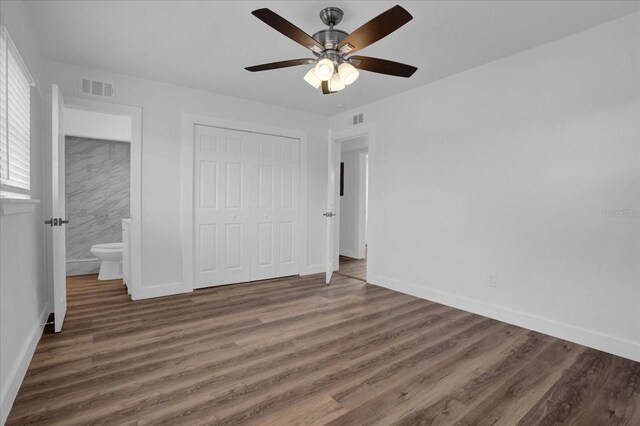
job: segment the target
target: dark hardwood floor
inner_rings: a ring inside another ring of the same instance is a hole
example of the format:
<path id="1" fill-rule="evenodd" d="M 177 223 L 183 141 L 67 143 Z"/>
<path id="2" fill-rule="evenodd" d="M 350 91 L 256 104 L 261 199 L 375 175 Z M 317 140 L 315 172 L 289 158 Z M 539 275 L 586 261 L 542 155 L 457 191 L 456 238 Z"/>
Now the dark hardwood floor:
<path id="1" fill-rule="evenodd" d="M 514 326 L 361 282 L 365 268 L 362 260 L 343 263 L 331 286 L 324 285 L 324 275 L 296 277 L 198 290 L 193 293 L 141 301 L 130 301 L 120 281 L 98 282 L 94 275 L 68 279 L 69 308 L 63 333 L 55 334 L 48 328 L 41 339 L 7 424 L 122 425 L 145 424 L 320 424 L 361 425 L 380 424 L 541 425 L 560 424 L 589 425 L 640 425 L 640 364 Z"/>

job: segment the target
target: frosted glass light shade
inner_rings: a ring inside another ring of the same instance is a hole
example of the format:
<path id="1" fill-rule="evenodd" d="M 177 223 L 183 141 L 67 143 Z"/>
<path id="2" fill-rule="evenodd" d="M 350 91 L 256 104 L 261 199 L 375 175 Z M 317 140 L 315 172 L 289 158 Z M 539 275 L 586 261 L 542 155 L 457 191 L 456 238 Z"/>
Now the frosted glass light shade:
<path id="1" fill-rule="evenodd" d="M 315 72 L 315 76 L 322 81 L 328 81 L 332 76 L 334 72 L 334 66 L 333 62 L 329 59 L 326 58 L 319 61 L 314 68 Z"/>
<path id="2" fill-rule="evenodd" d="M 359 75 L 359 71 L 355 67 L 349 63 L 344 62 L 340 64 L 338 68 L 338 72 L 343 81 L 345 85 L 349 85 L 353 83 L 357 79 Z"/>
<path id="3" fill-rule="evenodd" d="M 344 89 L 345 88 L 345 84 L 340 75 L 336 73 L 336 74 L 333 75 L 329 81 L 328 86 L 330 92 L 336 92 Z"/>
<path id="4" fill-rule="evenodd" d="M 320 87 L 322 81 L 316 76 L 315 71 L 315 67 L 308 71 L 304 77 L 304 80 L 316 89 Z"/>

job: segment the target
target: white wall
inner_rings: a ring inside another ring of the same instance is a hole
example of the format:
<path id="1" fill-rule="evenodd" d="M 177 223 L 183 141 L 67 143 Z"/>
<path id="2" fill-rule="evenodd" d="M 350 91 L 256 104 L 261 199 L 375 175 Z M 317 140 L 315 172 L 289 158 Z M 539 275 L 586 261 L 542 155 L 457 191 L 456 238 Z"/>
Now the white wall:
<path id="1" fill-rule="evenodd" d="M 132 125 L 131 117 L 126 116 L 109 114 L 75 108 L 66 107 L 65 110 L 64 123 L 66 136 L 72 136 L 83 137 L 93 139 L 108 140 L 130 142 Z"/>
<path id="2" fill-rule="evenodd" d="M 635 14 L 450 77 L 331 118 L 332 131 L 343 128 L 349 114 L 364 111 L 367 123 L 375 123 L 375 141 L 370 148 L 372 228 L 369 237 L 374 269 L 369 281 L 551 334 L 640 361 L 640 97 L 640 14 Z M 630 209 L 631 216 L 607 217 L 613 209 Z M 497 273 L 497 288 L 487 287 L 489 273 Z"/>
<path id="3" fill-rule="evenodd" d="M 44 98 L 41 93 L 43 81 L 43 58 L 22 2 L 1 1 L 0 6 L 0 21 L 7 29 L 37 85 L 32 91 L 31 143 L 32 197 L 41 200 L 30 212 L 0 216 L 0 424 L 4 423 L 12 405 L 41 333 L 49 311 L 45 275 L 44 230 L 43 218 L 44 196 L 43 188 L 44 130 Z"/>
<path id="4" fill-rule="evenodd" d="M 153 293 L 155 288 L 175 285 L 177 289 L 181 279 L 181 207 L 179 202 L 181 187 L 180 177 L 182 114 L 189 113 L 308 132 L 309 149 L 308 174 L 308 257 L 300 260 L 306 273 L 322 271 L 324 259 L 324 223 L 322 215 L 326 202 L 326 151 L 328 118 L 217 94 L 128 76 L 53 62 L 46 62 L 47 85 L 54 83 L 60 85 L 63 95 L 78 97 L 78 83 L 80 75 L 113 81 L 117 88 L 115 103 L 138 106 L 142 107 L 143 134 L 142 149 L 142 286 L 145 293 Z"/>

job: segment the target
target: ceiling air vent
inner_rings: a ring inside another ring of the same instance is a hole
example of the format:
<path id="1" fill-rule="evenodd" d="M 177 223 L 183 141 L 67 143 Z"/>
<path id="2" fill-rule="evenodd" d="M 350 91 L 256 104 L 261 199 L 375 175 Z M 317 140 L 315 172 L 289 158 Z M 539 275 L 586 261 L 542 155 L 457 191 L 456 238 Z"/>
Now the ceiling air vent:
<path id="1" fill-rule="evenodd" d="M 360 114 L 356 114 L 351 117 L 350 116 L 349 124 L 352 125 L 362 124 L 364 120 L 364 116 L 363 113 L 358 113 Z"/>
<path id="2" fill-rule="evenodd" d="M 113 99 L 115 94 L 115 88 L 114 83 L 110 82 L 86 78 L 82 77 L 80 80 L 80 94 L 93 97 L 102 98 Z"/>

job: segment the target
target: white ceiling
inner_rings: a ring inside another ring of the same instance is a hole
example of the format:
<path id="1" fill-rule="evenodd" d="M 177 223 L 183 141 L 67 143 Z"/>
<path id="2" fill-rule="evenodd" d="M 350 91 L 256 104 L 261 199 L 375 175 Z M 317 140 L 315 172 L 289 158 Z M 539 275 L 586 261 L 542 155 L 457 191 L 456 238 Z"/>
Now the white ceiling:
<path id="1" fill-rule="evenodd" d="M 640 10 L 640 1 L 373 1 L 223 1 L 27 1 L 27 7 L 47 59 L 162 81 L 329 116 L 336 114 L 340 108 L 350 109 L 571 34 Z M 312 57 L 308 51 L 261 22 L 249 13 L 254 9 L 268 7 L 310 34 L 324 27 L 318 17 L 319 10 L 327 6 L 337 6 L 344 10 L 345 16 L 338 28 L 349 32 L 397 3 L 406 8 L 415 18 L 396 32 L 358 53 L 403 62 L 419 67 L 413 77 L 407 79 L 362 72 L 357 82 L 336 94 L 324 96 L 302 80 L 308 66 L 255 73 L 244 71 L 245 66 L 296 58 Z"/>

